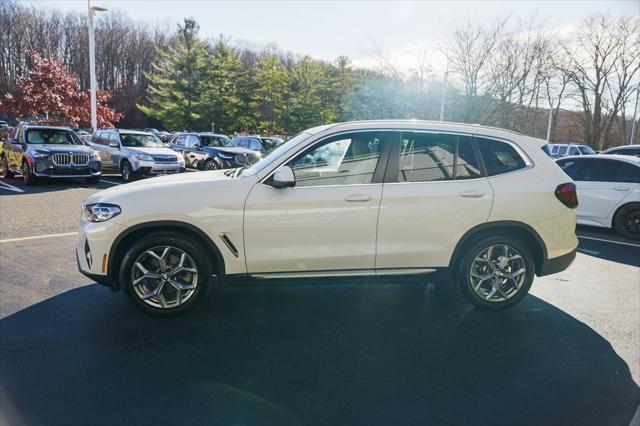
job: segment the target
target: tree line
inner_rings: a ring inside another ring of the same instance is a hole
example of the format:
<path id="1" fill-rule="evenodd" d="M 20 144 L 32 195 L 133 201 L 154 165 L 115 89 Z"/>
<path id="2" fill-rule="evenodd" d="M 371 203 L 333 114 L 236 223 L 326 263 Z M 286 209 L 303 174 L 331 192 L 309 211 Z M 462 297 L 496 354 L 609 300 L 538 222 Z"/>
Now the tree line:
<path id="1" fill-rule="evenodd" d="M 505 17 L 490 22 L 467 20 L 445 25 L 445 40 L 439 52 L 448 62 L 447 78 L 435 72 L 430 52 L 425 51 L 417 60 L 418 65 L 410 71 L 399 71 L 379 48 L 371 49 L 377 68 L 355 67 L 346 56 L 330 62 L 285 52 L 271 46 L 260 49 L 238 48 L 225 38 L 203 39 L 196 20 L 188 19 L 173 29 L 139 23 L 118 12 L 109 12 L 96 19 L 96 66 L 99 89 L 112 93 L 108 104 L 123 115 L 118 127 L 159 127 L 171 130 L 214 130 L 229 133 L 244 131 L 275 134 L 291 134 L 308 127 L 338 121 L 394 118 L 441 119 L 498 126 L 545 139 L 549 115 L 552 115 L 551 140 L 557 142 L 582 142 L 598 149 L 628 143 L 634 104 L 640 83 L 640 26 L 638 18 L 593 16 L 566 35 L 557 35 L 535 22 L 520 23 Z M 13 0 L 0 0 L 0 95 L 16 92 L 18 79 L 28 72 L 28 51 L 32 49 L 45 58 L 57 58 L 76 79 L 80 91 L 88 89 L 88 42 L 86 16 L 20 4 Z M 11 117 L 11 112 L 0 106 L 0 113 Z"/>

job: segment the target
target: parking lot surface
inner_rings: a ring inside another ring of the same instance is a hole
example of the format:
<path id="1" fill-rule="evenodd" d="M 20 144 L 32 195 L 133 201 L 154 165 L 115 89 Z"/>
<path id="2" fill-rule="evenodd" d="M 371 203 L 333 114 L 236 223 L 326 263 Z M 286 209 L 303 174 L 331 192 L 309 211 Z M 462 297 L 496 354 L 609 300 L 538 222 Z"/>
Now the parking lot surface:
<path id="1" fill-rule="evenodd" d="M 26 187 L 18 179 L 0 179 L 0 424 L 137 424 L 302 425 L 554 424 L 591 425 L 627 425 L 640 419 L 640 258 L 640 246 L 603 230 L 579 227 L 580 245 L 576 262 L 565 272 L 536 279 L 530 295 L 519 305 L 502 313 L 475 311 L 454 291 L 443 291 L 434 283 L 384 283 L 356 280 L 346 283 L 252 285 L 218 290 L 189 316 L 161 319 L 145 316 L 128 303 L 121 293 L 113 294 L 77 272 L 74 251 L 81 201 L 93 192 L 121 183 L 119 177 L 107 177 L 97 186 L 69 181 Z"/>

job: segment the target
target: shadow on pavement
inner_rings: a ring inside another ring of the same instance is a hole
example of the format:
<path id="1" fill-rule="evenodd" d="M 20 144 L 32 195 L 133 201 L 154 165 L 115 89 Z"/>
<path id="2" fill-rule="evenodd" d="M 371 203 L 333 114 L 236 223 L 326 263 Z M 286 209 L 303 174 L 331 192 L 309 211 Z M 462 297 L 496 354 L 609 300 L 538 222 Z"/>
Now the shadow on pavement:
<path id="1" fill-rule="evenodd" d="M 186 317 L 160 319 L 144 316 L 127 303 L 123 296 L 94 285 L 74 289 L 0 320 L 0 393 L 3 424 L 115 424 L 324 425 L 535 424 L 628 425 L 640 400 L 640 392 L 626 365 L 605 339 L 571 316 L 531 295 L 518 306 L 506 312 L 490 313 L 470 309 L 463 301 L 426 285 L 377 285 L 284 286 L 225 289 L 211 295 L 205 305 Z"/>
<path id="2" fill-rule="evenodd" d="M 617 244 L 609 242 L 580 238 L 579 241 L 578 252 L 584 254 L 602 259 L 633 266 L 640 267 L 640 247 L 634 246 Z"/>
<path id="3" fill-rule="evenodd" d="M 76 188 L 87 189 L 93 189 L 100 190 L 109 188 L 115 185 L 102 181 L 96 184 L 88 183 L 85 178 L 66 178 L 44 179 L 39 180 L 34 186 L 27 186 L 22 179 L 22 175 L 16 175 L 16 178 L 8 178 L 0 177 L 0 182 L 4 182 L 25 192 L 16 192 L 0 186 L 0 195 L 5 196 L 16 196 L 30 194 L 51 193 L 49 192 L 62 191 Z M 120 182 L 119 178 L 104 176 L 114 182 Z"/>

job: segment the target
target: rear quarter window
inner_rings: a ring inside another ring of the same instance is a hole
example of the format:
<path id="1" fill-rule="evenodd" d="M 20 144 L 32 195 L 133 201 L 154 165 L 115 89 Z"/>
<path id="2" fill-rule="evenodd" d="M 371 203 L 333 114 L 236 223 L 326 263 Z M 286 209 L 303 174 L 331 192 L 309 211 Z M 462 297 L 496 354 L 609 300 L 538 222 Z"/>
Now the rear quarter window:
<path id="1" fill-rule="evenodd" d="M 508 143 L 486 138 L 476 138 L 478 147 L 480 151 L 488 176 L 494 176 L 522 169 L 526 167 L 526 163 L 514 147 Z"/>

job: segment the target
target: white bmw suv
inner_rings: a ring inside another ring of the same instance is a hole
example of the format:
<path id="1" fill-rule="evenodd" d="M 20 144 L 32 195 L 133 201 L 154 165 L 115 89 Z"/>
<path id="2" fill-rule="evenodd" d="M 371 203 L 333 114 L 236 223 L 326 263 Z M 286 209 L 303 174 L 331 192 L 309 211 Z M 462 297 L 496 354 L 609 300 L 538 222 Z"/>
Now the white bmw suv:
<path id="1" fill-rule="evenodd" d="M 306 130 L 264 156 L 261 161 L 245 168 L 165 176 L 113 188 L 91 195 L 83 205 L 80 239 L 76 251 L 80 271 L 95 281 L 124 292 L 142 310 L 163 315 L 184 312 L 200 302 L 214 283 L 253 279 L 415 275 L 425 279 L 453 281 L 474 305 L 485 308 L 504 308 L 516 304 L 527 294 L 535 275 L 546 275 L 566 269 L 575 257 L 577 242 L 575 233 L 577 197 L 574 184 L 546 153 L 546 142 L 509 131 L 474 125 L 419 121 L 364 121 L 327 125 Z"/>

